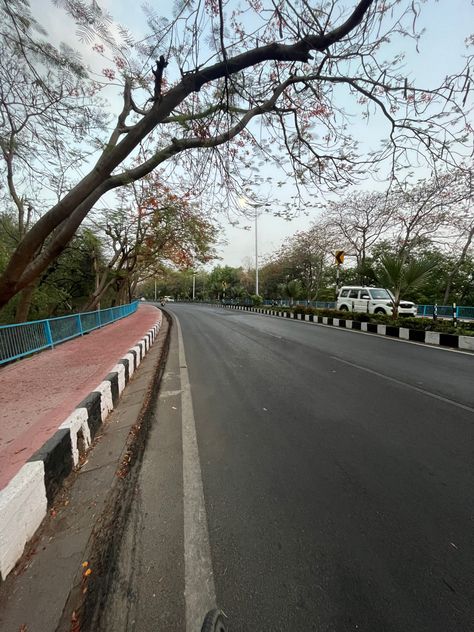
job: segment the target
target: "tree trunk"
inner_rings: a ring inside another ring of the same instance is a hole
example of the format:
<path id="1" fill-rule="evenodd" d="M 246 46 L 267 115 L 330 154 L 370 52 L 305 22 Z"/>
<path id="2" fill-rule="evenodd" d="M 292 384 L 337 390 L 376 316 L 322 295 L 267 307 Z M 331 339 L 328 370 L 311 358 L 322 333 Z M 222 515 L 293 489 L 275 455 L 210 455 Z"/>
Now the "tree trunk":
<path id="1" fill-rule="evenodd" d="M 15 319 L 16 323 L 22 323 L 27 321 L 33 299 L 33 295 L 38 283 L 37 279 L 36 281 L 32 283 L 23 289 L 20 294 L 20 299 L 16 309 Z"/>
<path id="2" fill-rule="evenodd" d="M 375 0 L 359 0 L 349 17 L 341 25 L 324 34 L 309 34 L 289 45 L 272 43 L 249 50 L 235 56 L 185 74 L 177 84 L 155 101 L 148 112 L 123 135 L 122 129 L 124 121 L 119 117 L 118 125 L 92 170 L 55 205 L 38 220 L 21 241 L 0 277 L 0 308 L 24 288 L 37 278 L 64 249 L 96 202 L 108 191 L 143 177 L 163 162 L 183 151 L 197 147 L 211 148 L 227 142 L 242 131 L 255 116 L 262 114 L 262 105 L 252 109 L 230 130 L 211 139 L 172 139 L 171 144 L 156 153 L 153 157 L 121 174 L 112 175 L 117 168 L 161 122 L 165 120 L 190 94 L 199 92 L 204 85 L 254 67 L 266 61 L 290 61 L 307 63 L 312 59 L 311 51 L 323 52 L 338 41 L 342 40 L 360 25 Z M 264 107 L 273 108 L 277 99 L 292 82 L 291 77 L 275 89 Z M 131 111 L 131 105 L 125 100 L 123 117 Z M 33 253 L 42 250 L 38 257 Z"/>
<path id="3" fill-rule="evenodd" d="M 110 279 L 107 283 L 103 284 L 96 290 L 87 304 L 83 307 L 83 311 L 92 311 L 100 308 L 100 302 L 102 298 L 107 291 L 115 281 L 115 279 Z"/>
<path id="4" fill-rule="evenodd" d="M 132 282 L 131 285 L 132 296 L 134 294 L 135 294 L 138 284 L 139 279 L 137 278 L 139 277 L 135 277 Z"/>
<path id="5" fill-rule="evenodd" d="M 395 300 L 393 301 L 392 314 L 392 315 L 394 319 L 398 318 L 398 311 L 400 302 L 400 298 L 401 292 L 400 288 L 395 288 L 394 291 L 394 296 Z"/>
<path id="6" fill-rule="evenodd" d="M 117 305 L 121 305 L 125 304 L 128 290 L 128 278 L 120 278 L 117 283 L 117 294 L 115 304 Z"/>

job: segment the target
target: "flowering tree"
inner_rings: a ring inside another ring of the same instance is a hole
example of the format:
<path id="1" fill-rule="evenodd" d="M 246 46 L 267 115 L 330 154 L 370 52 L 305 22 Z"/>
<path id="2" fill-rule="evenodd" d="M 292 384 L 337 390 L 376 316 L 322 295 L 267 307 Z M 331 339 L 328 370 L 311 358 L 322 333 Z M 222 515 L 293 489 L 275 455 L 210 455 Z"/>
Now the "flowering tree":
<path id="1" fill-rule="evenodd" d="M 86 176 L 79 179 L 24 235 L 0 278 L 0 306 L 35 279 L 64 248 L 89 212 L 105 193 L 140 179 L 158 168 L 163 177 L 179 174 L 200 190 L 224 191 L 228 200 L 255 177 L 256 163 L 270 161 L 292 177 L 300 194 L 305 186 L 330 191 L 358 180 L 369 169 L 376 170 L 386 163 L 388 176 L 395 179 L 416 160 L 436 170 L 440 162 L 457 164 L 463 146 L 472 142 L 472 130 L 468 124 L 470 76 L 466 66 L 445 79 L 440 86 L 416 86 L 409 81 L 391 41 L 410 38 L 417 42 L 418 4 L 408 0 L 321 0 L 311 3 L 306 0 L 246 0 L 241 8 L 231 0 L 207 0 L 203 3 L 177 2 L 173 21 L 149 13 L 150 36 L 131 47 L 130 35 L 123 28 L 118 38 L 111 35 L 110 20 L 94 1 L 90 6 L 82 0 L 57 0 L 76 20 L 84 38 L 97 38 L 103 53 L 115 59 L 115 68 L 104 69 L 104 77 L 123 84 L 123 107 L 108 138 L 102 140 L 95 164 Z M 380 116 L 385 125 L 385 139 L 380 146 L 361 154 L 349 126 L 349 113 L 361 118 Z M 150 77 L 150 60 L 158 60 Z M 18 27 L 18 18 L 9 16 L 14 27 Z"/>
<path id="2" fill-rule="evenodd" d="M 208 263 L 214 256 L 213 247 L 216 237 L 216 228 L 204 215 L 200 209 L 194 206 L 186 199 L 180 199 L 158 180 L 155 174 L 150 174 L 138 183 L 128 186 L 121 190 L 117 200 L 117 208 L 105 212 L 98 223 L 110 253 L 108 262 L 101 272 L 95 291 L 84 307 L 85 311 L 95 309 L 109 288 L 114 288 L 117 302 L 122 302 L 133 297 L 137 285 L 160 273 L 163 268 L 171 265 L 179 269 L 186 269 L 201 263 Z"/>
<path id="3" fill-rule="evenodd" d="M 97 86 L 87 78 L 86 69 L 71 48 L 63 46 L 58 50 L 44 41 L 33 38 L 32 32 L 41 29 L 25 6 L 18 6 L 13 2 L 3 2 L 0 11 L 2 22 L 0 29 L 0 140 L 0 176 L 5 186 L 0 189 L 4 212 L 12 218 L 12 237 L 18 245 L 53 200 L 58 200 L 71 186 L 71 181 L 87 157 L 87 139 L 105 131 L 106 116 L 97 97 Z M 16 311 L 16 321 L 23 321 L 28 314 L 32 293 L 39 279 L 37 275 L 24 289 Z M 35 255 L 42 251 L 42 244 L 38 244 Z"/>
<path id="4" fill-rule="evenodd" d="M 338 243 L 327 229 L 323 223 L 319 221 L 314 223 L 310 229 L 298 232 L 285 242 L 269 263 L 278 265 L 282 279 L 286 278 L 300 281 L 295 287 L 300 288 L 300 293 L 306 300 L 315 300 L 324 282 L 327 265 L 333 263 L 335 249 Z M 299 298 L 299 295 L 292 298 Z"/>
<path id="5" fill-rule="evenodd" d="M 354 257 L 359 271 L 359 276 L 363 277 L 366 265 L 366 260 L 371 249 L 393 225 L 393 215 L 394 211 L 389 195 L 381 193 L 357 192 L 336 201 L 328 203 L 324 210 L 324 221 L 327 232 L 332 235 L 336 247 L 345 250 L 347 256 Z"/>

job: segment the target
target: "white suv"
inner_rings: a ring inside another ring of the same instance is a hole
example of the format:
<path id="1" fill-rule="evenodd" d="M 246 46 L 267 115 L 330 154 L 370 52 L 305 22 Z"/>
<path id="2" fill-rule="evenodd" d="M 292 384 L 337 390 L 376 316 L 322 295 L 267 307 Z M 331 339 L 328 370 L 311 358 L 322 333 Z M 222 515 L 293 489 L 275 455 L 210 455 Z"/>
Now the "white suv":
<path id="1" fill-rule="evenodd" d="M 361 286 L 345 286 L 340 289 L 337 299 L 336 308 L 343 311 L 366 312 L 376 314 L 381 314 L 392 315 L 393 302 L 394 298 L 391 292 L 384 288 L 377 288 Z M 417 316 L 417 307 L 413 302 L 409 301 L 401 300 L 399 306 L 398 311 L 399 315 Z"/>

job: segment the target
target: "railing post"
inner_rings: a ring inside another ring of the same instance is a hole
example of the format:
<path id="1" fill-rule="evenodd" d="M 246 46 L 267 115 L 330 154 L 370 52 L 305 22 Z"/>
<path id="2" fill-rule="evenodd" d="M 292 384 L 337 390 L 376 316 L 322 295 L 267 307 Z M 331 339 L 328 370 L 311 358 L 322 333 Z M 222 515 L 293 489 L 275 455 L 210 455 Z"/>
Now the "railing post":
<path id="1" fill-rule="evenodd" d="M 99 329 L 102 325 L 101 320 L 101 310 L 97 310 L 98 324 Z"/>
<path id="2" fill-rule="evenodd" d="M 83 329 L 82 325 L 81 316 L 82 315 L 78 314 L 77 317 L 78 330 L 81 336 L 83 336 Z"/>
<path id="3" fill-rule="evenodd" d="M 44 322 L 45 330 L 45 334 L 48 346 L 50 346 L 53 350 L 54 346 L 51 329 L 49 320 L 45 320 Z"/>
<path id="4" fill-rule="evenodd" d="M 457 307 L 456 303 L 453 303 L 453 323 L 454 327 L 457 327 Z"/>

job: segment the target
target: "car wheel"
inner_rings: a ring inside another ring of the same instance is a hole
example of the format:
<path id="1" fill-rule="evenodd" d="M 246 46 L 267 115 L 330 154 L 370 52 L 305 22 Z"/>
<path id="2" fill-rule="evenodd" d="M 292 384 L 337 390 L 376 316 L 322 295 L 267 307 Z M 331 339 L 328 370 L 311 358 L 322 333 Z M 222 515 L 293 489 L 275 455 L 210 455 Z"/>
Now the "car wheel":
<path id="1" fill-rule="evenodd" d="M 200 632 L 226 632 L 227 629 L 225 625 L 224 618 L 225 615 L 218 609 L 213 609 L 207 613 Z"/>
<path id="2" fill-rule="evenodd" d="M 348 307 L 346 305 L 342 305 L 339 309 L 341 310 L 339 311 L 348 311 Z"/>
<path id="3" fill-rule="evenodd" d="M 374 310 L 374 314 L 382 314 L 386 315 L 386 311 L 382 308 L 377 308 Z"/>

